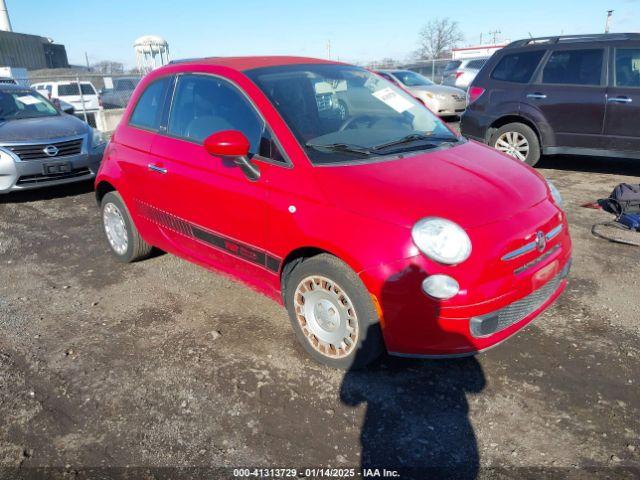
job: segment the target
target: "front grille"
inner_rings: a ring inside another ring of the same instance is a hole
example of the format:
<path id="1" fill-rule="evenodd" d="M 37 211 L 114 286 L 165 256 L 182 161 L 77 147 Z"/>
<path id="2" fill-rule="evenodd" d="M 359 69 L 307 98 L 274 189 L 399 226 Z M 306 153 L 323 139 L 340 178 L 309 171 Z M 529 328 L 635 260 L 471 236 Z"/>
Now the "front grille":
<path id="1" fill-rule="evenodd" d="M 318 110 L 319 111 L 324 111 L 329 110 L 332 106 L 332 95 L 329 93 L 325 94 L 318 94 L 316 95 L 316 99 Z"/>
<path id="2" fill-rule="evenodd" d="M 474 337 L 484 337 L 498 332 L 522 320 L 537 310 L 549 300 L 559 287 L 561 282 L 568 274 L 569 263 L 559 274 L 542 287 L 523 298 L 497 311 L 471 319 L 470 326 L 471 332 Z"/>
<path id="3" fill-rule="evenodd" d="M 16 145 L 6 146 L 5 148 L 9 149 L 23 161 L 57 158 L 81 154 L 82 148 L 83 138 L 76 139 L 62 142 L 55 142 L 38 144 Z M 55 146 L 58 150 L 57 154 L 52 156 L 48 155 L 44 152 L 44 149 L 50 146 Z"/>
<path id="4" fill-rule="evenodd" d="M 90 168 L 83 168 L 75 169 L 70 172 L 46 175 L 41 174 L 21 176 L 18 180 L 16 184 L 22 186 L 32 185 L 56 181 L 66 179 L 80 177 L 91 174 Z"/>

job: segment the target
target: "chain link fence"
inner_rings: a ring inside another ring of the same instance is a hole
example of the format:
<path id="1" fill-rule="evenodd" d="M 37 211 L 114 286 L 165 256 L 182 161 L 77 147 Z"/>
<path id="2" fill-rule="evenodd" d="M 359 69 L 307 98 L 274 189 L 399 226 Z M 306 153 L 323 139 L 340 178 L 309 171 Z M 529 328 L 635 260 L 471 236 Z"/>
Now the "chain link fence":
<path id="1" fill-rule="evenodd" d="M 442 84 L 444 79 L 444 74 L 447 64 L 453 60 L 450 59 L 435 59 L 431 60 L 424 60 L 418 61 L 408 64 L 402 65 L 402 68 L 419 73 L 437 84 Z"/>
<path id="2" fill-rule="evenodd" d="M 138 74 L 103 74 L 87 72 L 59 72 L 51 70 L 30 71 L 27 78 L 15 79 L 22 85 L 32 87 L 64 111 L 71 113 L 84 120 L 92 126 L 106 132 L 114 131 L 142 75 Z M 422 60 L 394 67 L 408 69 L 419 73 L 439 84 L 443 82 L 445 68 L 451 59 Z M 379 65 L 371 64 L 368 68 L 390 68 L 390 65 Z"/>
<path id="3" fill-rule="evenodd" d="M 62 110 L 71 113 L 84 120 L 92 126 L 106 132 L 114 130 L 121 116 L 142 76 L 137 74 L 120 74 L 70 73 L 59 74 L 48 71 L 39 71 L 30 73 L 28 80 L 29 86 L 48 98 Z"/>

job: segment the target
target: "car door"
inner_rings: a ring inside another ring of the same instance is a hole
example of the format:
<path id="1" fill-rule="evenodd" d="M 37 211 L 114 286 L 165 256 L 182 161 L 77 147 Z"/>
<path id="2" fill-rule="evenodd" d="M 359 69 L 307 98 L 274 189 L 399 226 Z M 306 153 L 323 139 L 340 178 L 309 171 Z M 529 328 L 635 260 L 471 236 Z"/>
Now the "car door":
<path id="1" fill-rule="evenodd" d="M 629 152 L 637 156 L 640 151 L 640 129 L 637 122 L 640 117 L 640 44 L 630 48 L 620 47 L 614 48 L 612 53 L 612 74 L 607 94 L 607 102 L 604 132 L 608 142 L 608 149 L 623 152 Z"/>
<path id="2" fill-rule="evenodd" d="M 151 207 L 156 206 L 159 199 L 159 194 L 167 188 L 166 179 L 156 169 L 155 161 L 150 152 L 152 144 L 160 128 L 167 103 L 167 97 L 173 84 L 173 76 L 166 76 L 151 82 L 138 98 L 135 106 L 129 118 L 123 120 L 116 133 L 115 140 L 111 142 L 110 154 L 116 159 L 120 171 L 121 181 L 117 187 L 122 195 L 138 229 L 147 242 L 158 246 L 163 238 L 156 222 L 153 217 L 147 214 Z"/>
<path id="3" fill-rule="evenodd" d="M 605 148 L 603 129 L 606 101 L 606 68 L 604 48 L 567 48 L 552 49 L 547 55 L 546 62 L 534 81 L 528 88 L 523 102 L 524 108 L 531 108 L 537 111 L 548 129 L 552 132 L 551 143 L 545 147 L 585 148 L 596 149 Z"/>
<path id="4" fill-rule="evenodd" d="M 157 192 L 157 219 L 163 234 L 174 250 L 240 276 L 264 277 L 270 265 L 266 245 L 267 211 L 267 188 L 273 169 L 281 169 L 285 161 L 270 150 L 273 145 L 264 121 L 244 94 L 234 85 L 221 77 L 202 74 L 183 74 L 177 80 L 166 133 L 155 138 L 151 151 L 155 163 L 162 171 L 155 174 L 166 179 L 166 188 Z M 232 159 L 212 156 L 204 149 L 203 142 L 210 134 L 226 130 L 239 130 L 250 140 L 250 160 L 260 169 L 260 179 L 252 182 Z"/>

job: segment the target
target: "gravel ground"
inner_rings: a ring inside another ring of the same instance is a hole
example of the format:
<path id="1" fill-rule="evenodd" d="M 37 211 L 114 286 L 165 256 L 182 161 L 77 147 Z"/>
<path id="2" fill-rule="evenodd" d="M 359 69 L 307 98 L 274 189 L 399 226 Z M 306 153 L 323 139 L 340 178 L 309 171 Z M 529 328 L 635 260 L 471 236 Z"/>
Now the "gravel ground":
<path id="1" fill-rule="evenodd" d="M 575 247 L 574 266 L 569 287 L 560 300 L 531 326 L 497 348 L 474 358 L 455 361 L 418 361 L 384 358 L 367 372 L 338 372 L 316 365 L 296 345 L 283 307 L 235 282 L 167 254 L 132 265 L 120 265 L 109 255 L 89 184 L 0 197 L 0 468 L 0 478 L 15 478 L 37 473 L 64 478 L 108 478 L 119 475 L 131 478 L 232 477 L 232 472 L 192 469 L 196 467 L 339 467 L 376 466 L 415 468 L 400 478 L 427 478 L 422 468 L 443 468 L 438 474 L 455 472 L 455 477 L 582 477 L 586 474 L 630 478 L 640 474 L 640 389 L 638 271 L 639 248 L 605 242 L 590 235 L 590 225 L 608 216 L 579 206 L 607 194 L 619 181 L 640 182 L 637 161 L 558 157 L 545 159 L 539 170 L 554 181 L 565 196 Z M 56 467 L 43 473 L 38 467 Z M 96 467 L 102 476 L 91 476 Z"/>

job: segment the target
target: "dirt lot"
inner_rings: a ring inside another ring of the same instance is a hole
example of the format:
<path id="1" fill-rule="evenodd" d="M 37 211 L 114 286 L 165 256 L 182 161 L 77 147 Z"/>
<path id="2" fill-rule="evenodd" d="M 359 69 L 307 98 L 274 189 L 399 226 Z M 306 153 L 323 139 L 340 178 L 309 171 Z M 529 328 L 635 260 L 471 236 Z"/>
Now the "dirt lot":
<path id="1" fill-rule="evenodd" d="M 568 290 L 558 303 L 523 332 L 491 351 L 474 358 L 455 361 L 414 361 L 384 358 L 367 372 L 336 372 L 311 363 L 295 343 L 285 311 L 274 302 L 226 278 L 166 254 L 132 265 L 120 265 L 109 254 L 101 230 L 90 184 L 0 197 L 0 467 L 0 479 L 37 474 L 37 467 L 56 467 L 58 476 L 104 478 L 120 475 L 132 478 L 231 477 L 232 471 L 152 469 L 156 467 L 328 467 L 382 466 L 415 468 L 400 478 L 427 478 L 423 466 L 459 477 L 583 476 L 584 471 L 611 477 L 640 475 L 640 320 L 638 248 L 608 243 L 590 236 L 590 225 L 607 216 L 578 205 L 605 195 L 620 181 L 640 182 L 638 162 L 558 157 L 545 160 L 539 171 L 555 181 L 565 197 L 575 245 L 574 266 Z"/>

